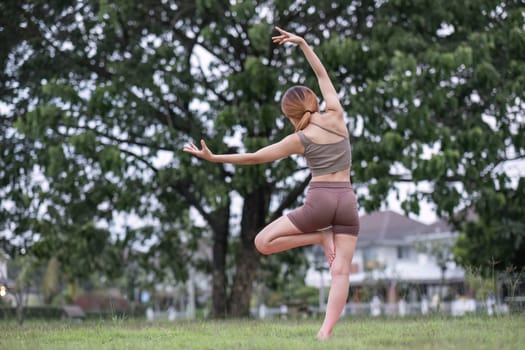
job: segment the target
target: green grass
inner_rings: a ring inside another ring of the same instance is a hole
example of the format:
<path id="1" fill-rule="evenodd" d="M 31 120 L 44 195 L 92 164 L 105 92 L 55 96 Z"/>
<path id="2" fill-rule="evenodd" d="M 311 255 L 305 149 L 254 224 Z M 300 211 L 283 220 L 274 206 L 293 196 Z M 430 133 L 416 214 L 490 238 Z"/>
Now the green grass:
<path id="1" fill-rule="evenodd" d="M 12 321 L 0 321 L 0 349 L 14 349 L 19 350 L 32 349 L 72 349 L 76 350 L 91 349 L 228 349 L 423 349 L 499 349 L 523 349 L 525 342 L 525 314 L 489 318 L 480 316 L 473 316 L 457 318 L 442 317 L 373 319 L 369 318 L 346 318 L 341 320 L 336 327 L 333 338 L 327 341 L 319 342 L 314 337 L 320 324 L 319 320 L 302 320 L 288 321 L 276 320 L 260 321 L 254 320 L 174 322 L 148 323 L 144 321 L 129 320 L 91 321 L 81 323 L 30 321 L 20 327 Z"/>

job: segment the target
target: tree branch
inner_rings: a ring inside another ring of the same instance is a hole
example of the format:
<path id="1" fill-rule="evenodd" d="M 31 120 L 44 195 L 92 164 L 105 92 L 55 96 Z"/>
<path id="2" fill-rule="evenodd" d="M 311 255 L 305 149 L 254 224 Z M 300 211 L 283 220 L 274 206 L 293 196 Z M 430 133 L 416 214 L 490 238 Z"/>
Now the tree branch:
<path id="1" fill-rule="evenodd" d="M 293 189 L 289 192 L 285 199 L 281 202 L 280 206 L 274 211 L 270 218 L 270 221 L 273 221 L 280 217 L 285 209 L 290 207 L 295 201 L 304 191 L 311 179 L 310 175 L 306 178 Z"/>
<path id="2" fill-rule="evenodd" d="M 118 147 L 119 151 L 123 153 L 127 154 L 139 161 L 145 164 L 151 170 L 157 175 L 159 170 L 150 162 L 143 157 L 136 154 L 130 151 Z"/>
<path id="3" fill-rule="evenodd" d="M 82 130 L 90 131 L 94 132 L 96 136 L 104 137 L 112 141 L 119 143 L 138 146 L 145 147 L 152 149 L 156 151 L 171 151 L 169 152 L 175 151 L 171 148 L 169 148 L 160 146 L 156 146 L 142 141 L 126 139 L 119 138 L 115 136 L 104 133 L 96 129 L 93 129 L 86 126 L 75 126 L 75 128 Z M 75 135 L 73 134 L 68 134 L 58 133 L 62 136 L 70 137 Z M 65 127 L 67 125 L 60 125 Z M 67 127 L 70 129 L 72 127 Z"/>
<path id="4" fill-rule="evenodd" d="M 195 192 L 189 191 L 191 187 L 189 181 L 179 181 L 172 184 L 176 191 L 183 196 L 190 205 L 194 207 L 205 220 L 211 225 L 214 221 L 212 215 L 206 211 L 197 198 L 194 193 Z"/>
<path id="5" fill-rule="evenodd" d="M 199 57 L 197 57 L 198 63 L 198 67 L 201 73 L 203 79 L 204 85 L 208 91 L 212 92 L 215 96 L 225 104 L 228 105 L 230 102 L 224 95 L 217 92 L 215 87 L 211 86 L 211 84 L 207 79 L 202 67 L 201 61 Z"/>
<path id="6" fill-rule="evenodd" d="M 143 163 L 150 169 L 155 173 L 157 174 L 159 170 L 149 161 L 143 157 L 125 149 L 123 149 L 117 146 L 119 150 L 119 152 L 121 152 L 130 156 Z M 57 134 L 63 137 L 71 137 L 72 135 L 65 133 L 61 133 L 60 131 L 56 130 Z M 103 137 L 106 137 L 113 140 L 119 140 L 116 138 L 112 138 L 106 135 L 102 135 L 98 133 L 96 134 Z M 100 143 L 101 145 L 106 146 L 116 146 L 113 144 L 108 144 L 101 142 Z M 89 129 L 90 128 L 84 128 L 92 131 L 96 131 L 95 130 Z"/>

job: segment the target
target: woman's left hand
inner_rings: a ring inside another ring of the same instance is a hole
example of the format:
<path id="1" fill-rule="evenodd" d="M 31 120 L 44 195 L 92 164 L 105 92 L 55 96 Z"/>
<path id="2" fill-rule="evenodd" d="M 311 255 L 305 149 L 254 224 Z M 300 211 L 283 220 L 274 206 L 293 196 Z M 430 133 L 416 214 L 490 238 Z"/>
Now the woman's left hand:
<path id="1" fill-rule="evenodd" d="M 205 160 L 211 161 L 214 155 L 208 148 L 204 140 L 200 140 L 202 149 L 200 149 L 192 143 L 185 144 L 184 147 L 183 151 L 191 154 Z"/>
<path id="2" fill-rule="evenodd" d="M 305 41 L 304 40 L 303 38 L 299 36 L 286 31 L 276 26 L 275 29 L 282 35 L 274 36 L 272 38 L 273 43 L 282 44 L 289 42 L 296 44 L 300 44 Z"/>

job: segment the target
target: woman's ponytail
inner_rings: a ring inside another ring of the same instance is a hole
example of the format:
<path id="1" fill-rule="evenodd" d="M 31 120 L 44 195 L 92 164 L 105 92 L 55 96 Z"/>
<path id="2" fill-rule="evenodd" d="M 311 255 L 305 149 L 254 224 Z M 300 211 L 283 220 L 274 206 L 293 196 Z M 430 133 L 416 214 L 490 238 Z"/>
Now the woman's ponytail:
<path id="1" fill-rule="evenodd" d="M 296 132 L 303 129 L 307 127 L 310 122 L 312 114 L 315 112 L 310 110 L 305 110 L 301 118 L 297 124 L 295 130 Z"/>

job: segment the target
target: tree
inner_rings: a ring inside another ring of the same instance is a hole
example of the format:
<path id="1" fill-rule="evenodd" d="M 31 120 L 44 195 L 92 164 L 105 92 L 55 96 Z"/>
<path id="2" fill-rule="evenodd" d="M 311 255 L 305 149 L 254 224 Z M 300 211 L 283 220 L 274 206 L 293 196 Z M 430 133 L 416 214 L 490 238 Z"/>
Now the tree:
<path id="1" fill-rule="evenodd" d="M 434 258 L 436 264 L 440 270 L 440 283 L 439 287 L 440 289 L 439 294 L 440 298 L 445 298 L 445 276 L 449 263 L 454 261 L 453 249 L 455 242 L 448 240 L 437 240 L 432 242 L 421 243 L 419 247 L 418 246 L 418 251 L 425 253 Z M 439 311 L 441 305 L 437 304 L 437 311 Z"/>
<path id="2" fill-rule="evenodd" d="M 22 254 L 17 256 L 18 257 L 11 262 L 16 271 L 15 286 L 11 292 L 14 296 L 16 307 L 16 317 L 19 324 L 22 325 L 25 319 L 24 310 L 27 305 L 29 294 L 29 290 L 36 276 L 36 271 L 37 266 L 34 257 L 29 255 Z"/>
<path id="3" fill-rule="evenodd" d="M 521 178 L 518 184 L 516 190 L 504 189 L 497 191 L 485 192 L 486 201 L 480 201 L 475 209 L 477 213 L 481 213 L 477 219 L 464 223 L 461 227 L 461 233 L 454 251 L 455 258 L 464 266 L 472 266 L 477 267 L 480 273 L 485 276 L 493 277 L 494 272 L 507 272 L 511 267 L 519 271 L 525 267 L 525 223 L 523 219 L 525 215 L 525 179 Z"/>
<path id="4" fill-rule="evenodd" d="M 151 175 L 145 167 L 136 167 L 137 162 L 148 166 L 149 162 L 127 149 L 119 150 L 123 143 L 117 138 L 106 139 L 105 127 L 119 129 L 114 113 L 106 114 L 112 107 L 109 101 L 112 95 L 111 68 L 105 70 L 105 60 L 111 53 L 113 36 L 93 50 L 94 57 L 85 54 L 91 44 L 99 43 L 94 37 L 104 24 L 102 18 L 115 5 L 79 3 L 72 7 L 65 3 L 5 2 L 0 5 L 2 10 L 2 60 L 4 68 L 1 87 L 2 99 L 9 106 L 2 121 L 2 192 L 6 194 L 0 214 L 6 250 L 14 255 L 22 248 L 44 261 L 56 254 L 70 281 L 85 278 L 94 271 L 102 272 L 112 278 L 122 273 L 123 248 L 148 240 L 158 232 L 151 224 L 135 229 L 124 227 L 125 233 L 122 238 L 109 228 L 118 213 L 133 211 L 142 218 L 156 213 L 144 193 L 152 190 L 145 176 Z M 172 199 L 165 215 L 173 216 L 179 213 L 177 200 Z M 161 248 L 171 248 L 170 254 L 177 253 L 179 247 L 173 247 L 174 239 L 160 242 Z M 161 232 L 177 230 L 177 222 L 169 222 L 162 227 Z M 180 261 L 185 256 L 181 253 L 175 270 L 180 276 Z M 141 125 L 137 123 L 135 133 L 142 133 Z M 95 120 L 102 117 L 112 125 Z M 30 94 L 18 94 L 26 88 Z M 124 174 L 126 170 L 137 174 Z M 120 136 L 121 127 L 115 134 Z"/>
<path id="5" fill-rule="evenodd" d="M 484 192 L 516 191 L 511 179 L 501 169 L 503 163 L 524 158 L 523 90 L 525 39 L 522 26 L 522 1 L 493 1 L 459 2 L 418 0 L 364 1 L 204 1 L 118 1 L 79 1 L 71 5 L 58 1 L 3 2 L 0 34 L 2 71 L 0 97 L 9 107 L 2 115 L 0 189 L 12 206 L 1 208 L 0 223 L 13 228 L 14 237 L 41 247 L 40 254 L 66 246 L 74 250 L 105 251 L 101 258 L 116 264 L 91 264 L 91 269 L 113 266 L 115 274 L 123 270 L 121 252 L 137 243 L 148 243 L 156 260 L 168 265 L 181 280 L 190 254 L 200 239 L 211 239 L 212 245 L 213 316 L 247 316 L 252 285 L 262 261 L 252 244 L 259 229 L 297 203 L 308 181 L 303 164 L 287 159 L 269 166 L 243 167 L 202 163 L 178 152 L 185 141 L 206 138 L 214 152 L 250 151 L 278 140 L 293 130 L 280 117 L 279 100 L 283 90 L 294 83 L 315 86 L 315 79 L 303 57 L 292 47 L 276 48 L 270 40 L 274 23 L 305 36 L 326 64 L 341 95 L 351 128 L 354 161 L 352 179 L 364 210 L 376 210 L 400 182 L 427 183 L 428 192 L 417 188 L 402 205 L 407 212 L 418 212 L 420 200 L 435 202 L 438 213 L 450 217 L 459 207 L 490 203 Z M 116 234 L 112 227 L 118 214 L 134 215 L 146 223 L 139 227 L 128 226 Z M 243 199 L 238 220 L 232 207 L 235 196 Z M 196 225 L 191 211 L 199 214 L 204 224 Z M 40 174 L 45 180 L 36 185 L 33 174 Z M 166 154 L 171 159 L 162 165 L 157 159 Z"/>
<path id="6" fill-rule="evenodd" d="M 44 303 L 48 305 L 52 303 L 55 296 L 60 292 L 59 288 L 60 280 L 60 268 L 58 260 L 56 257 L 52 257 L 48 262 L 46 270 L 43 279 L 43 287 L 42 285 L 44 299 Z"/>

